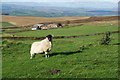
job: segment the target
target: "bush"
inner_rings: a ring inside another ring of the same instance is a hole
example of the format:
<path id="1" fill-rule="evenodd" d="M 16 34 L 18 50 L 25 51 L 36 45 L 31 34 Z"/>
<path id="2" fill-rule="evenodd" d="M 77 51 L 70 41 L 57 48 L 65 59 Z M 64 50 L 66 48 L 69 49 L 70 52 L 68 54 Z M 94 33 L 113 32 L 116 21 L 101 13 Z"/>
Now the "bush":
<path id="1" fill-rule="evenodd" d="M 106 32 L 102 39 L 100 41 L 100 45 L 108 45 L 110 43 L 111 39 L 110 37 L 111 33 L 109 32 L 110 31 Z"/>

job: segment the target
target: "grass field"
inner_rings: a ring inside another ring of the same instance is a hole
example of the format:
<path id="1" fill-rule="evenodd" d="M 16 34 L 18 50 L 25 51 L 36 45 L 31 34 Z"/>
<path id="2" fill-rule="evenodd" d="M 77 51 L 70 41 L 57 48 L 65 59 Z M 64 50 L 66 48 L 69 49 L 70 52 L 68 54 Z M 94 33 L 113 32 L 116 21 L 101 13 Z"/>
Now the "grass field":
<path id="1" fill-rule="evenodd" d="M 49 34 L 53 34 L 55 36 L 71 36 L 76 35 L 89 34 L 100 33 L 108 31 L 117 31 L 118 30 L 118 26 L 117 25 L 107 26 L 109 25 L 103 26 L 104 25 L 99 26 L 91 25 L 85 25 L 81 26 L 77 25 L 79 26 L 74 26 L 67 28 L 68 27 L 55 29 L 47 30 L 41 30 L 33 31 L 18 33 L 12 33 L 12 35 L 20 36 L 33 37 L 43 37 Z"/>
<path id="2" fill-rule="evenodd" d="M 11 27 L 15 27 L 15 25 L 13 25 L 7 22 L 0 22 L 0 25 L 2 25 L 2 28 Z"/>
<path id="3" fill-rule="evenodd" d="M 91 36 L 75 38 L 63 39 L 53 39 L 53 47 L 51 53 L 50 51 L 51 57 L 46 59 L 43 53 L 43 55 L 36 55 L 32 60 L 28 59 L 30 58 L 30 52 L 29 54 L 31 44 L 35 41 L 40 41 L 38 40 L 20 40 L 22 39 L 16 40 L 4 40 L 2 41 L 3 63 L 3 78 L 117 78 L 118 76 L 118 46 L 118 35 L 117 33 L 111 35 L 112 40 L 109 45 L 103 46 L 98 44 L 101 39 L 104 36 Z M 43 37 L 49 34 L 53 34 L 55 36 L 68 36 L 86 34 L 91 34 L 104 32 L 109 31 L 116 31 L 118 30 L 118 26 L 113 26 L 115 25 L 109 26 L 92 26 L 85 25 L 81 26 L 77 26 L 66 28 L 61 28 L 49 30 L 44 30 L 32 31 L 17 33 L 11 33 L 11 35 L 21 36 L 34 37 Z M 60 71 L 55 73 L 51 73 L 50 70 L 60 70 Z"/>

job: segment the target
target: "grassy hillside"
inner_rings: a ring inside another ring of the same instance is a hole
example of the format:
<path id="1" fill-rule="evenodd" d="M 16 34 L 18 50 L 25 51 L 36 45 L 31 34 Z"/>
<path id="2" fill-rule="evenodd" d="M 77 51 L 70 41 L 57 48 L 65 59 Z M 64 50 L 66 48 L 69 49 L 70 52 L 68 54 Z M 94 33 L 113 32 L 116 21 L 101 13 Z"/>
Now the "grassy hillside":
<path id="1" fill-rule="evenodd" d="M 20 40 L 22 39 L 16 40 L 2 40 L 3 46 L 2 50 L 3 54 L 3 78 L 117 78 L 118 76 L 118 46 L 118 35 L 117 33 L 111 35 L 112 40 L 109 45 L 104 46 L 98 44 L 101 39 L 104 36 L 92 36 L 75 38 L 65 39 L 53 39 L 53 47 L 51 53 L 50 51 L 51 57 L 46 59 L 44 56 L 44 54 L 40 55 L 39 54 L 35 56 L 32 60 L 28 59 L 30 58 L 30 52 L 29 54 L 31 44 L 35 41 L 40 41 L 38 40 Z M 49 34 L 53 34 L 55 36 L 69 36 L 74 35 L 89 34 L 103 32 L 110 31 L 114 31 L 118 30 L 118 26 L 88 26 L 84 25 L 82 26 L 76 26 L 67 28 L 63 28 L 50 30 L 28 31 L 29 32 L 14 33 L 14 35 L 21 36 L 34 37 L 38 37 L 45 36 Z M 53 72 L 50 70 L 59 70 L 59 72 Z"/>

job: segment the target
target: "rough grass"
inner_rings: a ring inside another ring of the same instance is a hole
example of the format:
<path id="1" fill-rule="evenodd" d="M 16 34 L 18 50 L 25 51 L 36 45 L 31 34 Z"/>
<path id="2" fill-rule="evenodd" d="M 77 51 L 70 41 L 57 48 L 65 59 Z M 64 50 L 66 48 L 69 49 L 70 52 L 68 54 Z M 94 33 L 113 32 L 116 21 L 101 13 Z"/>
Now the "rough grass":
<path id="1" fill-rule="evenodd" d="M 66 39 L 54 39 L 53 42 L 53 48 L 51 52 L 51 57 L 47 59 L 44 57 L 44 53 L 43 55 L 36 55 L 34 59 L 33 57 L 33 60 L 30 60 L 30 54 L 29 54 L 31 43 L 38 40 L 3 40 L 3 49 L 2 47 L 3 53 L 3 78 L 117 78 L 118 76 L 118 44 L 117 46 L 118 40 L 118 34 L 112 34 L 112 43 L 111 41 L 110 45 L 104 46 L 98 45 L 99 40 L 103 37 L 101 36 L 93 36 L 76 38 Z M 51 70 L 60 70 L 60 72 L 52 74 L 51 73 L 47 73 Z M 79 49 L 84 45 L 84 49 L 83 50 Z"/>

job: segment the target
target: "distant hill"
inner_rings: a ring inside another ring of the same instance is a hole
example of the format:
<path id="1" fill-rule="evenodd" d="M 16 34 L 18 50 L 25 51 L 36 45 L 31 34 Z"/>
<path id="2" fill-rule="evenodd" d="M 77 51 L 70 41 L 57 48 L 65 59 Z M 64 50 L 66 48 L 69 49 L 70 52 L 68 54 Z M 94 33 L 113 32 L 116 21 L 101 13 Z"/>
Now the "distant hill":
<path id="1" fill-rule="evenodd" d="M 32 4 L 33 3 L 29 4 L 29 3 L 20 4 L 16 3 L 18 4 L 12 3 L 3 3 L 2 6 L 2 15 L 6 15 L 19 16 L 27 16 L 42 17 L 66 17 L 70 16 L 68 17 L 75 16 L 113 16 L 117 15 L 117 10 L 113 9 L 97 9 L 89 8 L 85 8 L 81 7 L 83 8 L 77 7 L 63 7 L 59 6 L 61 7 L 56 6 L 58 7 L 52 6 L 44 6 L 44 4 L 39 4 L 39 5 L 34 3 Z M 33 4 L 34 4 L 35 6 L 33 6 Z M 25 5 L 26 4 L 28 5 Z"/>

